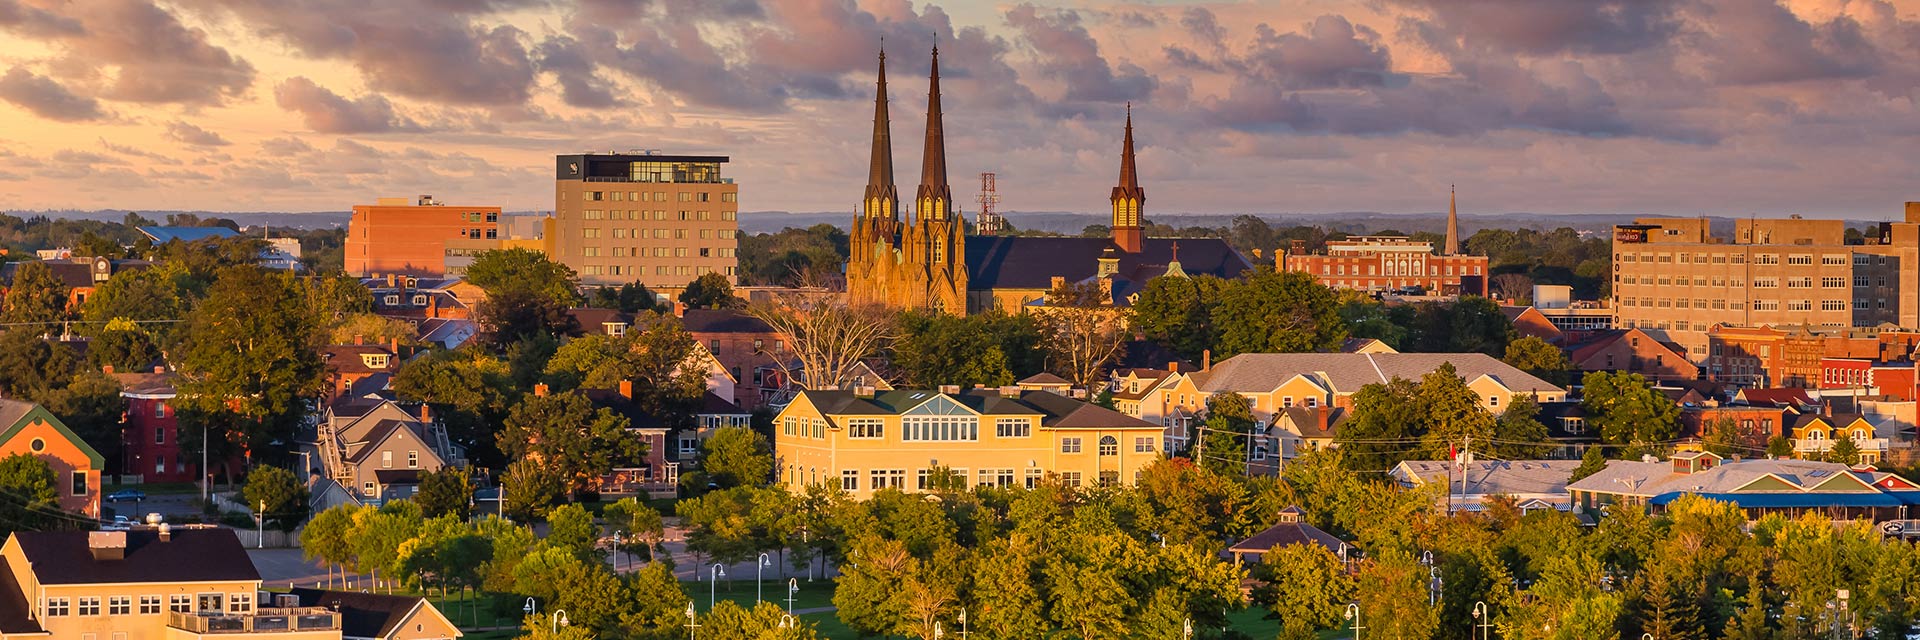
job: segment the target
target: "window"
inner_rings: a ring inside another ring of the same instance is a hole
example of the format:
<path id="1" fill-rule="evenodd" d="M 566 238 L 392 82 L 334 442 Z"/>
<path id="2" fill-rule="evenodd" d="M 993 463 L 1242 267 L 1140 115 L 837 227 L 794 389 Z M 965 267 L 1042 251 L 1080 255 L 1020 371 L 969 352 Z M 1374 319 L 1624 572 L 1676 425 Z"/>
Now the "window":
<path id="1" fill-rule="evenodd" d="M 978 418 L 971 416 L 911 416 L 903 419 L 903 441 L 978 441 Z"/>
<path id="2" fill-rule="evenodd" d="M 166 417 L 167 405 L 165 402 L 156 402 L 154 405 L 153 417 L 157 419 L 163 419 Z"/>
<path id="3" fill-rule="evenodd" d="M 1152 453 L 1154 450 L 1154 438 L 1150 437 L 1135 437 L 1135 453 Z"/>
<path id="4" fill-rule="evenodd" d="M 77 615 L 82 616 L 97 616 L 101 615 L 101 599 L 97 596 L 83 596 L 78 598 L 78 606 Z"/>
<path id="5" fill-rule="evenodd" d="M 108 610 L 110 615 L 130 615 L 132 612 L 132 600 L 131 596 L 119 595 L 114 596 L 110 596 Z"/>
<path id="6" fill-rule="evenodd" d="M 859 473 L 858 470 L 842 470 L 842 489 L 849 492 L 858 490 Z"/>
<path id="7" fill-rule="evenodd" d="M 1787 262 L 1790 265 L 1812 265 L 1812 255 L 1789 255 Z"/>
<path id="8" fill-rule="evenodd" d="M 89 491 L 88 477 L 86 471 L 73 471 L 71 478 L 71 495 L 76 496 L 83 496 L 88 495 Z"/>
<path id="9" fill-rule="evenodd" d="M 140 598 L 140 608 L 139 613 L 143 615 L 153 615 L 161 613 L 161 600 L 159 595 L 142 595 Z"/>
<path id="10" fill-rule="evenodd" d="M 1498 407 L 1500 400 L 1499 396 L 1495 395 L 1491 395 L 1487 397 L 1488 407 Z"/>
<path id="11" fill-rule="evenodd" d="M 381 451 L 382 464 L 382 468 L 391 469 L 393 465 L 393 451 Z"/>
<path id="12" fill-rule="evenodd" d="M 1104 456 L 1117 456 L 1119 449 L 1117 438 L 1110 436 L 1102 436 L 1099 441 L 1099 455 Z"/>
<path id="13" fill-rule="evenodd" d="M 847 420 L 847 430 L 849 438 L 864 439 L 878 439 L 884 437 L 884 420 L 875 418 L 859 418 Z"/>
<path id="14" fill-rule="evenodd" d="M 1024 438 L 1031 436 L 1031 423 L 1028 419 L 1020 418 L 998 418 L 996 422 L 996 436 L 1002 438 Z"/>
<path id="15" fill-rule="evenodd" d="M 1263 442 L 1256 445 L 1251 453 L 1251 460 L 1257 462 L 1267 460 L 1269 450 L 1268 445 Z"/>
<path id="16" fill-rule="evenodd" d="M 1024 484 L 1026 489 L 1037 489 L 1043 477 L 1043 471 L 1038 468 L 1028 468 L 1025 472 L 1025 479 Z"/>
<path id="17" fill-rule="evenodd" d="M 65 597 L 51 597 L 45 599 L 44 603 L 45 617 L 64 617 L 70 615 L 70 600 Z"/>
<path id="18" fill-rule="evenodd" d="M 1061 439 L 1060 451 L 1063 453 L 1080 453 L 1082 449 L 1082 440 L 1078 437 L 1066 437 Z"/>
<path id="19" fill-rule="evenodd" d="M 876 469 L 870 471 L 870 485 L 873 490 L 879 490 L 885 488 L 904 489 L 905 469 Z"/>
<path id="20" fill-rule="evenodd" d="M 691 456 L 698 453 L 699 445 L 699 439 L 697 433 L 689 432 L 682 432 L 678 438 L 678 447 L 679 451 L 682 456 Z"/>
<path id="21" fill-rule="evenodd" d="M 408 468 L 418 468 L 419 464 L 419 452 L 416 450 L 410 450 L 408 453 Z"/>
<path id="22" fill-rule="evenodd" d="M 252 601 L 253 593 L 230 593 L 229 606 L 229 612 L 243 614 L 252 612 Z"/>
<path id="23" fill-rule="evenodd" d="M 165 431 L 164 427 L 156 426 L 154 430 L 154 444 L 159 445 L 165 445 Z"/>
<path id="24" fill-rule="evenodd" d="M 1843 300 L 1824 300 L 1821 305 L 1822 311 L 1842 311 L 1846 310 L 1846 302 Z"/>
<path id="25" fill-rule="evenodd" d="M 782 434 L 786 436 L 796 436 L 796 425 L 797 419 L 793 417 L 790 416 L 782 418 Z M 755 375 L 758 375 L 757 370 Z"/>
<path id="26" fill-rule="evenodd" d="M 1064 486 L 1072 488 L 1077 488 L 1081 486 L 1082 476 L 1081 472 L 1075 471 L 1061 472 L 1060 477 L 1061 481 Z"/>
<path id="27" fill-rule="evenodd" d="M 1109 487 L 1116 486 L 1119 482 L 1119 472 L 1114 470 L 1104 470 L 1099 472 L 1099 486 L 1104 487 Z"/>

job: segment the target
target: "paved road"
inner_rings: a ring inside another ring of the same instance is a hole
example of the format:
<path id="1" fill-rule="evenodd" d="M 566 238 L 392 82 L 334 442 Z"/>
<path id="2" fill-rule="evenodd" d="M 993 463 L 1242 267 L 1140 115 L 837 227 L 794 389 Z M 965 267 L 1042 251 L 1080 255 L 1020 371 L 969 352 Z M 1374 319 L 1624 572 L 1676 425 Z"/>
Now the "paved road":
<path id="1" fill-rule="evenodd" d="M 144 520 L 147 514 L 159 513 L 170 521 L 177 521 L 188 516 L 198 516 L 202 513 L 196 504 L 199 498 L 198 494 L 164 494 L 160 495 L 149 495 L 147 499 L 139 502 L 103 502 L 103 506 L 111 509 L 116 513 L 135 520 Z"/>

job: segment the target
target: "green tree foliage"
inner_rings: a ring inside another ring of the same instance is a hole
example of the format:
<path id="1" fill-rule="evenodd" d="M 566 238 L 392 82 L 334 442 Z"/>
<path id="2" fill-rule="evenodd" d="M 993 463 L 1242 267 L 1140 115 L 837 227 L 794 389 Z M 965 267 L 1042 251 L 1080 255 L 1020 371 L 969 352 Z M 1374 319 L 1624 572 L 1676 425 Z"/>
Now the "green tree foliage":
<path id="1" fill-rule="evenodd" d="M 168 264 L 146 269 L 126 269 L 114 274 L 106 281 L 99 284 L 81 307 L 80 316 L 89 323 L 85 327 L 91 336 L 104 331 L 108 322 L 116 320 L 133 321 L 138 329 L 160 335 L 170 333 L 168 324 L 136 324 L 141 321 L 180 319 L 189 310 L 190 302 L 183 287 L 187 274 L 183 268 Z"/>
<path id="2" fill-rule="evenodd" d="M 1245 476 L 1247 471 L 1248 444 L 1254 425 L 1251 402 L 1244 396 L 1229 392 L 1208 397 L 1200 453 L 1196 453 L 1204 467 L 1216 474 L 1231 476 Z"/>
<path id="3" fill-rule="evenodd" d="M 63 387 L 51 391 L 38 399 L 45 407 L 97 451 L 109 459 L 109 466 L 116 469 L 123 449 L 123 416 L 127 406 L 118 381 L 98 370 L 87 368 L 75 372 Z"/>
<path id="4" fill-rule="evenodd" d="M 0 535 L 9 535 L 14 532 L 63 528 L 66 523 L 59 515 L 60 511 L 56 489 L 58 480 L 53 470 L 46 461 L 26 453 L 16 453 L 0 458 L 0 493 L 6 496 L 0 499 Z"/>
<path id="5" fill-rule="evenodd" d="M 632 383 L 632 400 L 636 407 L 671 427 L 691 426 L 706 390 L 706 362 L 695 358 L 698 344 L 675 317 L 648 312 L 635 320 L 635 328 L 618 337 L 596 333 L 569 340 L 556 351 L 545 367 L 546 379 L 559 389 L 576 388 L 614 389 L 624 380 Z"/>
<path id="6" fill-rule="evenodd" d="M 586 305 L 595 308 L 614 309 L 627 313 L 634 313 L 659 310 L 660 304 L 657 295 L 640 282 L 631 282 L 617 287 L 604 286 L 593 289 L 587 297 Z"/>
<path id="7" fill-rule="evenodd" d="M 698 309 L 735 309 L 744 307 L 745 302 L 734 296 L 731 282 L 728 277 L 717 272 L 710 272 L 687 284 L 678 299 L 689 308 Z"/>
<path id="8" fill-rule="evenodd" d="M 492 343 L 501 349 L 535 334 L 568 334 L 577 330 L 577 324 L 566 310 L 580 303 L 577 275 L 569 268 L 551 260 L 541 251 L 516 248 L 482 252 L 467 269 L 466 280 L 484 290 L 487 299 L 479 305 L 477 320 L 488 329 Z"/>
<path id="9" fill-rule="evenodd" d="M 227 439 L 273 460 L 286 457 L 286 447 L 270 447 L 271 441 L 290 442 L 303 413 L 304 401 L 321 387 L 322 362 L 313 348 L 317 329 L 290 274 L 270 273 L 246 265 L 222 268 L 207 295 L 189 316 L 175 363 L 185 380 L 179 384 L 179 401 L 189 422 L 207 425 Z"/>
<path id="10" fill-rule="evenodd" d="M 791 498 L 781 490 L 752 487 L 734 487 L 710 492 L 696 498 L 682 499 L 674 508 L 687 528 L 687 548 L 713 561 L 729 565 L 755 558 L 757 553 L 779 546 L 782 514 L 775 510 Z"/>
<path id="11" fill-rule="evenodd" d="M 435 350 L 405 362 L 392 378 L 391 387 L 402 399 L 429 403 L 437 420 L 446 426 L 452 440 L 466 449 L 469 459 L 480 465 L 502 465 L 505 461 L 496 445 L 494 430 L 505 418 L 516 397 L 516 389 L 507 363 L 487 353 L 476 345 L 469 344 L 458 350 Z"/>
<path id="12" fill-rule="evenodd" d="M 1425 442 L 1429 458 L 1442 458 L 1452 450 L 1469 448 L 1472 441 L 1491 442 L 1496 422 L 1495 417 L 1480 406 L 1481 397 L 1469 387 L 1449 361 L 1423 376 L 1415 399 L 1426 421 Z"/>
<path id="13" fill-rule="evenodd" d="M 1861 448 L 1852 438 L 1835 438 L 1832 444 L 1824 456 L 1827 461 L 1850 465 L 1860 464 L 1861 458 Z"/>
<path id="14" fill-rule="evenodd" d="M 1547 427 L 1538 419 L 1540 407 L 1532 394 L 1520 394 L 1514 396 L 1497 418 L 1494 425 L 1494 440 L 1490 448 L 1495 456 L 1508 459 L 1535 459 L 1547 456 L 1555 447 L 1551 444 Z"/>
<path id="15" fill-rule="evenodd" d="M 1794 452 L 1794 445 L 1792 440 L 1783 435 L 1775 435 L 1768 440 L 1766 448 L 1766 453 L 1770 458 L 1781 459 L 1787 459 L 1792 457 Z"/>
<path id="16" fill-rule="evenodd" d="M 1529 597 L 1495 615 L 1501 637 L 1523 637 L 1559 640 L 1584 640 L 1603 637 L 1618 637 L 1615 626 L 1623 611 L 1623 599 L 1619 594 L 1607 591 L 1603 586 L 1601 565 L 1592 555 L 1576 549 L 1570 549 L 1547 560 L 1544 574 L 1527 592 Z"/>
<path id="17" fill-rule="evenodd" d="M 355 344 L 360 343 L 413 345 L 417 343 L 418 330 L 407 322 L 371 313 L 354 313 L 342 316 L 327 331 L 325 339 L 328 344 Z"/>
<path id="18" fill-rule="evenodd" d="M 849 238 L 847 232 L 835 225 L 822 223 L 804 229 L 788 228 L 777 233 L 739 234 L 739 268 L 743 284 L 767 286 L 800 286 L 820 284 L 827 276 L 841 271 L 849 256 Z"/>
<path id="19" fill-rule="evenodd" d="M 280 531 L 291 532 L 305 522 L 309 513 L 309 493 L 306 487 L 297 480 L 292 472 L 276 466 L 257 466 L 250 471 L 242 495 L 249 507 L 257 510 L 255 515 L 265 517 L 267 525 Z"/>
<path id="20" fill-rule="evenodd" d="M 559 471 L 540 461 L 520 457 L 506 467 L 501 479 L 504 504 L 502 508 L 507 517 L 523 521 L 542 519 L 560 499 L 567 490 L 566 480 Z"/>
<path id="21" fill-rule="evenodd" d="M 579 504 L 567 504 L 552 510 L 548 515 L 548 532 L 543 541 L 547 545 L 567 550 L 582 560 L 595 559 L 597 555 L 595 547 L 599 535 L 599 531 L 593 520 L 593 515 Z"/>
<path id="22" fill-rule="evenodd" d="M 1672 439 L 1676 433 L 1679 411 L 1677 405 L 1656 390 L 1639 374 L 1623 372 L 1588 372 L 1583 379 L 1584 396 L 1581 404 L 1588 414 L 1587 423 L 1598 428 L 1606 442 L 1648 448 Z"/>
<path id="23" fill-rule="evenodd" d="M 1433 353 L 1483 353 L 1496 358 L 1503 357 L 1514 334 L 1511 323 L 1500 310 L 1498 305 L 1486 298 L 1475 296 L 1464 296 L 1452 303 L 1423 303 L 1416 306 L 1414 334 L 1411 339 L 1415 351 Z"/>
<path id="24" fill-rule="evenodd" d="M 7 397 L 34 400 L 47 398 L 53 392 L 62 387 L 72 374 L 78 359 L 69 346 L 43 339 L 37 332 L 24 328 L 11 328 L 0 332 L 0 394 Z"/>
<path id="25" fill-rule="evenodd" d="M 1557 386 L 1565 386 L 1568 382 L 1568 373 L 1572 366 L 1564 352 L 1557 347 L 1535 336 L 1525 336 L 1514 340 L 1507 345 L 1502 359 L 1505 363 Z"/>
<path id="26" fill-rule="evenodd" d="M 1338 304 L 1331 290 L 1320 284 L 1312 275 L 1298 272 L 1277 272 L 1263 268 L 1248 273 L 1247 278 L 1232 285 L 1222 294 L 1220 307 L 1210 315 L 1220 330 L 1216 359 L 1243 353 L 1326 351 L 1336 349 L 1349 334 L 1338 312 Z"/>
<path id="27" fill-rule="evenodd" d="M 1515 273 L 1524 274 L 1536 283 L 1571 285 L 1578 299 L 1591 299 L 1607 296 L 1612 259 L 1610 239 L 1605 237 L 1583 237 L 1574 228 L 1563 227 L 1548 231 L 1525 229 L 1481 229 L 1463 241 L 1468 253 L 1488 256 L 1490 260 L 1490 274 Z"/>
<path id="28" fill-rule="evenodd" d="M 772 448 L 766 437 L 747 427 L 724 427 L 715 430 L 703 444 L 702 472 L 713 482 L 722 488 L 741 486 L 760 486 L 772 478 L 774 462 Z"/>
<path id="29" fill-rule="evenodd" d="M 656 558 L 656 552 L 664 552 L 665 530 L 662 514 L 634 497 L 627 497 L 605 507 L 603 514 L 606 525 L 620 535 L 616 543 L 623 553 L 642 555 L 650 562 Z"/>
<path id="30" fill-rule="evenodd" d="M 1571 476 L 1569 482 L 1576 482 L 1597 473 L 1606 467 L 1607 459 L 1601 447 L 1595 446 L 1586 449 L 1581 458 L 1582 462 L 1575 470 Z"/>
<path id="31" fill-rule="evenodd" d="M 1191 360 L 1201 359 L 1202 353 L 1211 348 L 1219 341 L 1221 330 L 1214 318 L 1226 291 L 1235 284 L 1211 275 L 1202 275 L 1188 278 L 1162 277 L 1150 280 L 1133 303 L 1135 328 L 1144 336 Z"/>
<path id="32" fill-rule="evenodd" d="M 111 367 L 115 372 L 138 372 L 146 370 L 161 359 L 162 351 L 151 335 L 137 327 L 101 330 L 88 344 L 87 357 L 90 364 L 95 368 Z"/>
<path id="33" fill-rule="evenodd" d="M 898 320 L 900 335 L 892 344 L 892 365 L 901 375 L 905 384 L 918 388 L 931 388 L 949 384 L 970 387 L 976 384 L 998 386 L 1010 384 L 1017 379 L 1040 372 L 1044 367 L 1042 327 L 1030 314 L 1011 315 L 998 311 L 965 316 L 909 311 L 901 314 Z"/>
<path id="34" fill-rule="evenodd" d="M 465 467 L 447 466 L 437 471 L 421 473 L 419 487 L 412 500 L 420 506 L 424 517 L 433 518 L 444 516 L 452 516 L 459 520 L 467 520 L 472 514 L 473 485 L 469 470 Z"/>
<path id="35" fill-rule="evenodd" d="M 513 460 L 536 459 L 558 474 L 573 492 L 585 491 L 593 479 L 608 473 L 617 466 L 635 463 L 643 453 L 640 441 L 627 430 L 629 420 L 604 408 L 597 408 L 584 396 L 576 391 L 548 396 L 527 396 L 512 409 L 499 436 L 499 448 Z"/>
<path id="36" fill-rule="evenodd" d="M 338 505 L 313 516 L 301 533 L 300 538 L 303 559 L 310 561 L 317 560 L 328 570 L 330 580 L 333 570 L 353 566 L 354 555 L 349 539 L 361 507 L 350 505 Z"/>
<path id="37" fill-rule="evenodd" d="M 718 640 L 814 640 L 821 637 L 814 622 L 798 621 L 790 626 L 782 627 L 783 618 L 790 618 L 778 604 L 762 601 L 750 610 L 732 601 L 723 601 L 708 612 L 699 630 L 702 637 Z"/>
<path id="38" fill-rule="evenodd" d="M 1415 308 L 1408 305 L 1387 305 L 1359 290 L 1343 290 L 1335 292 L 1339 301 L 1338 314 L 1347 325 L 1352 336 L 1356 338 L 1369 338 L 1379 340 L 1398 350 L 1411 350 L 1414 346 L 1411 342 L 1411 329 L 1415 324 Z"/>
<path id="39" fill-rule="evenodd" d="M 1264 605 L 1282 621 L 1282 637 L 1291 639 L 1312 638 L 1317 631 L 1333 627 L 1341 621 L 1347 603 L 1353 599 L 1355 588 L 1353 580 L 1345 571 L 1342 561 L 1332 551 L 1315 544 L 1274 546 L 1253 569 L 1253 576 L 1262 582 L 1254 594 L 1255 601 Z"/>
<path id="40" fill-rule="evenodd" d="M 44 262 L 30 261 L 19 263 L 15 268 L 12 280 L 5 294 L 4 309 L 0 311 L 0 322 L 17 325 L 28 325 L 22 328 L 37 332 L 49 332 L 57 330 L 56 323 L 67 318 L 68 289 Z"/>

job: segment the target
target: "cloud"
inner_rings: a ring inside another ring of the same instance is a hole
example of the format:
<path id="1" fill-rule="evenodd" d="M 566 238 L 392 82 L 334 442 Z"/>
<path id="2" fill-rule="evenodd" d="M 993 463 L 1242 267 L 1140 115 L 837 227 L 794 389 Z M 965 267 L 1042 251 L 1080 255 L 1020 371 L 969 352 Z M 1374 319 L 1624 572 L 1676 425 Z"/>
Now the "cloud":
<path id="1" fill-rule="evenodd" d="M 177 120 L 168 124 L 168 136 L 176 141 L 195 146 L 224 146 L 230 144 L 225 138 L 216 133 L 186 122 Z"/>
<path id="2" fill-rule="evenodd" d="M 1791 82 L 1819 79 L 1867 77 L 1878 70 L 1880 53 L 1853 19 L 1844 15 L 1816 24 L 1799 17 L 1793 11 L 1770 0 L 1707 0 L 1695 6 L 1697 24 L 1708 25 L 1710 36 L 1698 41 L 1708 74 L 1715 83 L 1737 85 Z"/>
<path id="3" fill-rule="evenodd" d="M 301 114 L 308 128 L 316 132 L 338 134 L 378 133 L 424 130 L 422 126 L 413 120 L 397 112 L 387 99 L 378 95 L 370 95 L 356 99 L 348 99 L 325 88 L 302 76 L 296 76 L 280 83 L 275 90 L 276 102 L 281 108 Z"/>
<path id="4" fill-rule="evenodd" d="M 1030 4 L 1022 4 L 1008 11 L 1005 19 L 1022 35 L 1022 42 L 1035 51 L 1041 73 L 1065 82 L 1065 98 L 1070 101 L 1113 102 L 1146 98 L 1157 85 L 1156 80 L 1137 66 L 1121 64 L 1118 71 L 1101 55 L 1097 42 L 1082 24 L 1079 15 L 1072 11 L 1043 12 Z"/>
<path id="5" fill-rule="evenodd" d="M 1391 57 L 1379 34 L 1368 27 L 1354 25 L 1342 16 L 1328 15 L 1316 18 L 1305 26 L 1305 32 L 1280 34 L 1263 24 L 1256 28 L 1257 39 L 1236 65 L 1244 76 L 1290 88 L 1325 88 L 1382 86 L 1391 74 Z"/>
<path id="6" fill-rule="evenodd" d="M 91 121 L 105 119 L 107 115 L 97 100 L 90 97 L 77 95 L 51 78 L 35 74 L 17 65 L 0 78 L 0 99 L 27 110 L 43 118 L 65 122 Z"/>
<path id="7" fill-rule="evenodd" d="M 1562 53 L 1618 54 L 1664 45 L 1681 27 L 1675 11 L 1684 2 L 1674 0 L 1388 0 L 1392 4 L 1426 12 L 1426 17 L 1413 20 L 1430 22 L 1434 34 L 1456 46 L 1535 55 Z"/>
<path id="8" fill-rule="evenodd" d="M 72 18 L 55 14 L 39 8 L 22 4 L 16 0 L 0 0 L 0 30 L 12 30 L 38 37 L 70 36 L 83 34 L 85 30 L 79 21 Z"/>
<path id="9" fill-rule="evenodd" d="M 554 73 L 561 85 L 563 101 L 568 105 L 584 108 L 604 108 L 620 105 L 622 101 L 614 95 L 610 83 L 596 75 L 595 66 L 577 41 L 569 36 L 548 37 L 537 49 L 540 70 Z"/>

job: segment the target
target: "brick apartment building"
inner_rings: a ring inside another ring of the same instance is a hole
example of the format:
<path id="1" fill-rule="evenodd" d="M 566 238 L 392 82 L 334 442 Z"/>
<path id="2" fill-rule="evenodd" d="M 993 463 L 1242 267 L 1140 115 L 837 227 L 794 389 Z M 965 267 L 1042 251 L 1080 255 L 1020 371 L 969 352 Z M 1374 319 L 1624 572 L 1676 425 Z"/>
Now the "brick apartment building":
<path id="1" fill-rule="evenodd" d="M 356 277 L 368 277 L 380 274 L 398 274 L 414 276 L 459 275 L 481 251 L 499 248 L 506 235 L 501 224 L 502 210 L 496 206 L 447 206 L 425 195 L 412 202 L 405 198 L 380 198 L 375 205 L 354 205 L 344 246 L 345 272 Z"/>
<path id="2" fill-rule="evenodd" d="M 1312 274 L 1323 284 L 1336 289 L 1352 289 L 1373 292 L 1387 292 L 1416 286 L 1430 293 L 1448 295 L 1487 295 L 1488 258 L 1436 250 L 1432 243 L 1415 241 L 1403 236 L 1360 236 L 1341 241 L 1328 242 L 1324 253 L 1308 254 L 1300 241 L 1283 257 L 1286 270 Z"/>
<path id="3" fill-rule="evenodd" d="M 706 273 L 720 273 L 736 280 L 738 187 L 720 172 L 729 157 L 638 154 L 580 154 L 556 156 L 556 211 L 546 242 L 554 259 L 576 270 L 583 285 L 614 285 L 640 281 L 656 291 L 672 293 Z"/>
<path id="4" fill-rule="evenodd" d="M 1716 324 L 1739 328 L 1803 326 L 1811 331 L 1828 332 L 1886 324 L 1908 327 L 1920 326 L 1920 290 L 1912 286 L 1920 277 L 1920 203 L 1907 203 L 1904 222 L 1883 223 L 1876 234 L 1857 244 L 1846 241 L 1844 221 L 1794 218 L 1736 220 L 1732 238 L 1713 236 L 1706 218 L 1645 218 L 1614 227 L 1612 304 L 1620 328 L 1638 328 L 1684 346 L 1692 360 L 1710 363 L 1709 333 Z"/>

